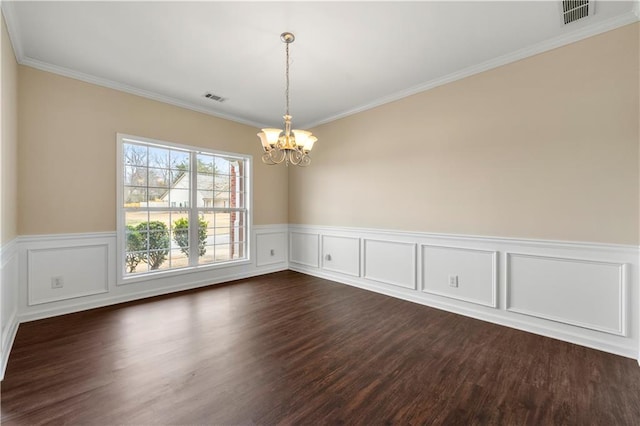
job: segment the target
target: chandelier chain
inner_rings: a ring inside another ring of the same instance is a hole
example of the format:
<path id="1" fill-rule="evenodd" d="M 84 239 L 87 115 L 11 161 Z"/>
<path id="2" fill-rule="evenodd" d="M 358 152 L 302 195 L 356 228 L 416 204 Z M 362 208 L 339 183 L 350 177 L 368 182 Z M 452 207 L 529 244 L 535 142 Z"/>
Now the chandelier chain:
<path id="1" fill-rule="evenodd" d="M 289 43 L 285 43 L 286 45 L 286 87 L 285 91 L 286 103 L 286 115 L 291 115 L 289 114 L 290 110 L 290 106 L 289 81 L 289 68 L 290 64 L 289 53 Z"/>

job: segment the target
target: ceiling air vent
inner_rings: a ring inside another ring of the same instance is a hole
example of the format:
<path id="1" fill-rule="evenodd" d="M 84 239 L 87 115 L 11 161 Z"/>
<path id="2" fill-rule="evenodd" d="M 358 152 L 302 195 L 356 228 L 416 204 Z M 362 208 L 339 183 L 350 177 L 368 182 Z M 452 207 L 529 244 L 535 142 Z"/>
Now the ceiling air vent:
<path id="1" fill-rule="evenodd" d="M 207 99 L 218 102 L 222 102 L 226 101 L 226 98 L 224 98 L 221 96 L 213 94 L 213 93 L 208 92 L 203 95 Z"/>
<path id="2" fill-rule="evenodd" d="M 561 2 L 562 4 L 562 10 L 563 20 L 565 25 L 590 16 L 594 14 L 594 0 L 566 0 Z"/>

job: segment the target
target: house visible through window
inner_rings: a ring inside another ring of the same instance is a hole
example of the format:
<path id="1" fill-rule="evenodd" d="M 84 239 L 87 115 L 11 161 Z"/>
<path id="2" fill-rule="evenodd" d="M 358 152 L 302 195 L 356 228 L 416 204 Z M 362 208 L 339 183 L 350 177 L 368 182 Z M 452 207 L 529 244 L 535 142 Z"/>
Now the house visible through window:
<path id="1" fill-rule="evenodd" d="M 249 157 L 238 154 L 220 153 L 139 138 L 118 135 L 118 140 L 121 166 L 119 176 L 119 229 L 118 234 L 122 276 L 128 277 L 162 271 L 239 261 L 247 259 L 248 245 L 248 176 L 250 164 Z"/>

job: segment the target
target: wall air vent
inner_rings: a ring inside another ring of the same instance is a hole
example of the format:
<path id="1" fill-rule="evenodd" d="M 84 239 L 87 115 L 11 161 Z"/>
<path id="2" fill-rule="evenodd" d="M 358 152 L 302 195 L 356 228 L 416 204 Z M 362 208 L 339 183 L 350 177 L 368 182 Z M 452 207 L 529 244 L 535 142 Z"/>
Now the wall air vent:
<path id="1" fill-rule="evenodd" d="M 562 11 L 563 21 L 565 25 L 590 16 L 594 14 L 594 0 L 565 0 L 561 2 L 562 4 Z"/>
<path id="2" fill-rule="evenodd" d="M 227 99 L 221 96 L 213 94 L 213 93 L 208 92 L 203 95 L 203 96 L 208 99 L 213 101 L 220 102 L 220 103 L 226 101 Z"/>

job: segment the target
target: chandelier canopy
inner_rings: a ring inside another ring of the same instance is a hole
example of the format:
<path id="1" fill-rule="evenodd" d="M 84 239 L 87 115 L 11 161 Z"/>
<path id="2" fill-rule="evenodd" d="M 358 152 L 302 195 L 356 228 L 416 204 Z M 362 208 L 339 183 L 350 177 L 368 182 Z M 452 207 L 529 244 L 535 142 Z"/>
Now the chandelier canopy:
<path id="1" fill-rule="evenodd" d="M 284 118 L 284 130 L 273 128 L 265 128 L 257 134 L 261 141 L 264 152 L 262 159 L 263 163 L 270 165 L 279 164 L 283 162 L 299 166 L 306 166 L 311 163 L 311 159 L 309 155 L 317 138 L 310 132 L 305 130 L 291 129 L 291 117 L 289 109 L 289 68 L 290 64 L 289 53 L 289 46 L 295 39 L 295 35 L 289 32 L 283 32 L 280 37 L 285 44 L 286 48 L 286 83 L 285 96 L 286 106 Z"/>

